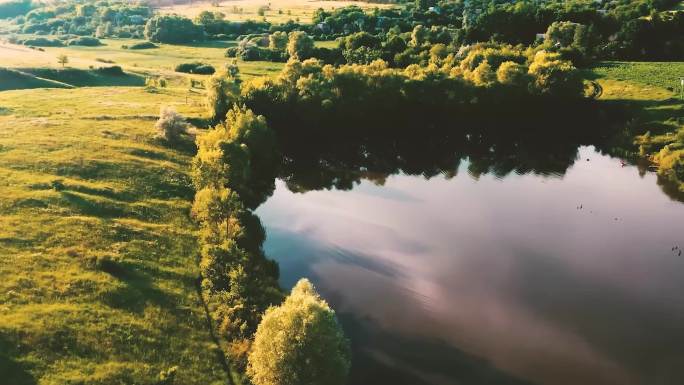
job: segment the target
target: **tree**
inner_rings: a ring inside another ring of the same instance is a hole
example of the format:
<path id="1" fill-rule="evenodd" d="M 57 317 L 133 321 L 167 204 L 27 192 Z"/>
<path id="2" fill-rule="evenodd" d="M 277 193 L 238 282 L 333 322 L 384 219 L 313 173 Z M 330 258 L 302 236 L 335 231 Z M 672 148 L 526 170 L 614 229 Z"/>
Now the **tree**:
<path id="1" fill-rule="evenodd" d="M 411 34 L 411 45 L 415 47 L 419 47 L 423 45 L 427 40 L 429 34 L 429 30 L 424 27 L 424 26 L 419 24 L 415 26 Z"/>
<path id="2" fill-rule="evenodd" d="M 58 63 L 62 65 L 63 67 L 64 68 L 67 63 L 68 65 L 69 60 L 67 56 L 63 54 L 60 54 L 57 58 Z"/>
<path id="3" fill-rule="evenodd" d="M 251 352 L 249 356 L 247 373 L 255 385 L 345 385 L 350 366 L 350 351 L 349 344 L 342 331 L 334 312 L 324 300 L 320 298 L 312 284 L 306 279 L 302 279 L 296 285 L 289 296 L 281 306 L 268 308 L 258 327 Z"/>
<path id="4" fill-rule="evenodd" d="M 176 15 L 161 15 L 149 19 L 145 27 L 145 37 L 149 40 L 154 42 L 169 43 L 184 43 L 202 39 L 203 37 L 203 32 L 201 28 L 193 23 L 190 19 Z"/>
<path id="5" fill-rule="evenodd" d="M 170 142 L 174 142 L 178 140 L 181 134 L 187 130 L 187 123 L 185 119 L 172 108 L 164 106 L 160 111 L 160 117 L 155 126 L 158 132 L 158 135 Z"/>
<path id="6" fill-rule="evenodd" d="M 288 36 L 286 32 L 281 31 L 277 31 L 269 35 L 269 49 L 277 51 L 283 52 L 287 49 L 288 41 Z"/>
<path id="7" fill-rule="evenodd" d="M 314 43 L 312 38 L 308 36 L 305 32 L 299 31 L 294 31 L 289 34 L 288 38 L 287 51 L 290 57 L 299 60 L 303 60 L 311 57 L 314 47 Z"/>
<path id="8" fill-rule="evenodd" d="M 583 94 L 584 88 L 582 80 L 576 69 L 569 61 L 561 59 L 560 54 L 543 51 L 539 51 L 535 55 L 533 60 L 529 67 L 528 73 L 534 77 L 534 88 L 537 93 L 546 95 L 570 97 L 578 97 Z"/>
<path id="9" fill-rule="evenodd" d="M 496 72 L 496 76 L 499 83 L 507 85 L 516 86 L 521 86 L 526 82 L 527 78 L 527 69 L 522 65 L 512 61 L 506 61 L 500 65 Z"/>
<path id="10" fill-rule="evenodd" d="M 225 119 L 226 115 L 235 99 L 240 95 L 240 84 L 241 82 L 237 68 L 234 64 L 226 67 L 224 71 L 219 72 L 215 74 L 208 80 L 206 88 L 207 90 L 207 102 L 212 120 L 218 122 Z"/>

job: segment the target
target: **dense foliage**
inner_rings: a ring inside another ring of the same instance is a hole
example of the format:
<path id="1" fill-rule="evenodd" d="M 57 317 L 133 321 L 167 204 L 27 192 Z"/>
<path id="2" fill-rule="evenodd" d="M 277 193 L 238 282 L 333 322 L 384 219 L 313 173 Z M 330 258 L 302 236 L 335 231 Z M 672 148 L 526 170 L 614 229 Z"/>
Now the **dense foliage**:
<path id="1" fill-rule="evenodd" d="M 312 284 L 306 279 L 302 279 L 294 287 L 282 305 L 270 308 L 266 311 L 255 335 L 253 347 L 249 357 L 248 374 L 254 385 L 313 385 L 317 384 L 336 385 L 345 385 L 351 361 L 349 344 L 338 323 L 334 312 L 318 294 Z"/>
<path id="2" fill-rule="evenodd" d="M 269 306 L 279 303 L 282 297 L 277 281 L 279 272 L 276 264 L 265 257 L 262 248 L 265 234 L 258 218 L 251 211 L 273 192 L 276 166 L 274 137 L 264 118 L 244 109 L 235 107 L 228 112 L 226 121 L 198 139 L 198 152 L 193 162 L 193 179 L 197 192 L 192 213 L 200 223 L 202 290 L 226 351 L 238 368 L 244 369 L 252 337 L 256 331 L 262 315 Z"/>
<path id="3" fill-rule="evenodd" d="M 176 72 L 180 72 L 193 74 L 197 74 L 210 75 L 216 72 L 214 67 L 209 64 L 197 61 L 198 62 L 182 63 L 177 65 L 174 69 Z"/>
<path id="4" fill-rule="evenodd" d="M 152 42 L 167 43 L 186 43 L 198 40 L 202 40 L 204 37 L 202 30 L 197 25 L 193 24 L 191 20 L 181 16 L 173 15 L 164 15 L 162 16 L 156 16 L 148 20 L 145 26 L 145 37 Z"/>

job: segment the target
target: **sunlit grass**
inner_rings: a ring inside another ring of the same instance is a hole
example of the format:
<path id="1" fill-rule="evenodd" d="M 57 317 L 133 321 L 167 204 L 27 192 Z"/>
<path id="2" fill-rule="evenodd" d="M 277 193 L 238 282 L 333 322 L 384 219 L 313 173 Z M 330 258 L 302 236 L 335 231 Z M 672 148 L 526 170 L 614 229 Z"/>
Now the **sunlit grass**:
<path id="1" fill-rule="evenodd" d="M 395 6 L 390 4 L 369 3 L 362 1 L 311 0 L 229 0 L 220 2 L 218 7 L 212 6 L 210 2 L 192 2 L 192 4 L 181 4 L 159 8 L 161 13 L 174 13 L 193 18 L 204 10 L 220 12 L 225 14 L 227 20 L 236 21 L 254 20 L 259 21 L 265 20 L 272 23 L 284 23 L 289 20 L 298 21 L 302 23 L 311 23 L 314 11 L 319 8 L 327 10 L 353 5 L 369 10 L 375 8 L 385 8 Z M 263 16 L 259 15 L 258 11 L 261 6 L 270 6 Z M 241 8 L 242 13 L 234 13 L 234 7 Z"/>
<path id="2" fill-rule="evenodd" d="M 197 275 L 195 229 L 188 216 L 192 191 L 187 173 L 192 152 L 191 139 L 179 149 L 171 148 L 153 137 L 154 120 L 160 105 L 170 105 L 186 116 L 200 117 L 204 111 L 198 95 L 187 96 L 185 89 L 164 89 L 150 94 L 142 88 L 112 88 L 42 89 L 0 92 L 0 277 L 0 371 L 4 376 L 1 382 L 15 385 L 80 383 L 103 384 L 119 383 L 154 384 L 160 371 L 179 366 L 177 384 L 225 384 L 225 375 L 219 365 L 195 287 Z"/>

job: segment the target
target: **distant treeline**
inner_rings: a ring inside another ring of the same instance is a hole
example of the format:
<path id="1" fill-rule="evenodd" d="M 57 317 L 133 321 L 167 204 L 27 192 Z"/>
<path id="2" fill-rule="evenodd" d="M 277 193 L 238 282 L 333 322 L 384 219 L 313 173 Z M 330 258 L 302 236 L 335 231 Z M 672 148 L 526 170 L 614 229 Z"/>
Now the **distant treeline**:
<path id="1" fill-rule="evenodd" d="M 493 42 L 530 45 L 547 44 L 546 49 L 563 49 L 578 65 L 599 59 L 648 60 L 684 60 L 684 11 L 669 10 L 678 2 L 673 0 L 565 1 L 556 0 L 536 1 L 489 0 L 449 1 L 420 0 L 399 4 L 395 7 L 367 11 L 355 6 L 327 10 L 319 9 L 314 12 L 312 22 L 288 21 L 277 25 L 265 20 L 229 21 L 224 13 L 204 11 L 193 20 L 177 15 L 155 15 L 150 5 L 133 5 L 121 2 L 66 3 L 57 5 L 36 5 L 23 0 L 0 4 L 0 17 L 12 17 L 16 32 L 61 35 L 66 34 L 97 37 L 146 38 L 154 42 L 179 44 L 208 39 L 241 40 L 256 35 L 266 36 L 279 32 L 301 31 L 316 40 L 341 39 L 339 48 L 331 51 L 321 50 L 316 57 L 330 63 L 365 63 L 381 58 L 392 65 L 425 64 L 431 45 L 443 44 L 449 52 L 457 52 L 461 46 L 482 42 Z M 560 23 L 575 25 L 570 40 L 549 39 L 549 29 Z M 246 48 L 246 54 L 237 56 L 251 60 L 284 60 L 282 56 Z M 419 47 L 410 45 L 418 27 L 422 28 L 426 37 L 427 46 Z M 348 38 L 363 33 L 363 41 L 357 39 L 350 50 Z"/>

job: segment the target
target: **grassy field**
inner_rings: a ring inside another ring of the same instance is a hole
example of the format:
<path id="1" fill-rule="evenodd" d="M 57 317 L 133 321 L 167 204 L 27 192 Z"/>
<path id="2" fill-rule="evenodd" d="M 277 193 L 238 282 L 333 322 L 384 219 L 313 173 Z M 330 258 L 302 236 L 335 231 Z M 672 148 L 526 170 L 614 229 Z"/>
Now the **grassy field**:
<path id="1" fill-rule="evenodd" d="M 637 144 L 641 156 L 649 157 L 656 164 L 659 175 L 670 182 L 674 190 L 684 194 L 684 102 L 681 98 L 680 78 L 684 76 L 684 63 L 680 62 L 605 62 L 596 66 L 585 74 L 589 77 L 595 79 L 603 88 L 602 100 L 621 102 L 632 111 L 635 119 L 626 126 L 625 138 L 635 139 L 633 144 Z"/>
<path id="2" fill-rule="evenodd" d="M 680 83 L 680 77 L 684 76 L 684 62 L 604 62 L 592 68 L 586 75 L 591 78 L 596 79 L 603 88 L 601 99 L 623 101 L 631 104 L 638 115 L 642 127 L 655 133 L 660 133 L 677 130 L 679 126 L 679 119 L 684 117 L 684 105 L 680 97 L 681 88 Z"/>
<path id="3" fill-rule="evenodd" d="M 206 324 L 206 319 L 195 286 L 198 275 L 194 226 L 187 216 L 193 194 L 187 174 L 193 146 L 190 138 L 177 150 L 154 138 L 153 125 L 160 105 L 170 105 L 189 117 L 198 117 L 204 112 L 197 97 L 191 96 L 187 104 L 185 89 L 165 89 L 156 93 L 145 92 L 143 88 L 105 88 L 43 89 L 0 92 L 0 277 L 0 371 L 3 384 L 157 384 L 160 372 L 178 366 L 176 384 L 226 384 L 226 378 Z"/>
<path id="4" fill-rule="evenodd" d="M 311 23 L 314 10 L 321 8 L 328 10 L 354 5 L 358 6 L 364 9 L 382 8 L 393 7 L 389 4 L 370 3 L 362 1 L 313 0 L 228 0 L 219 2 L 219 7 L 213 7 L 210 2 L 196 2 L 163 7 L 159 8 L 159 12 L 180 14 L 192 18 L 205 10 L 224 13 L 227 20 L 239 21 L 250 20 L 264 20 L 274 23 L 283 23 L 289 20 L 298 20 L 303 23 Z M 258 9 L 264 6 L 268 7 L 263 16 L 258 14 Z M 241 8 L 241 12 L 234 11 Z"/>
<path id="5" fill-rule="evenodd" d="M 66 84 L 48 79 L 39 78 L 34 75 L 24 72 L 12 69 L 0 68 L 0 91 L 20 89 L 47 88 L 72 88 L 67 84 Z"/>
<path id="6" fill-rule="evenodd" d="M 95 68 L 105 66 L 118 65 L 128 72 L 136 73 L 144 75 L 162 75 L 172 79 L 185 79 L 189 75 L 174 72 L 173 68 L 178 64 L 199 60 L 219 68 L 234 60 L 224 57 L 225 48 L 236 44 L 233 42 L 209 42 L 192 45 L 174 45 L 160 44 L 159 48 L 140 50 L 132 50 L 121 48 L 125 45 L 131 45 L 141 40 L 119 39 L 107 39 L 102 41 L 104 45 L 96 47 L 81 47 L 77 46 L 46 48 L 42 52 L 22 46 L 4 43 L 0 43 L 0 66 L 11 68 L 59 68 L 63 67 L 57 62 L 57 57 L 61 54 L 66 55 L 69 59 L 68 67 L 82 69 Z M 238 64 L 243 77 L 247 78 L 277 73 L 283 67 L 283 63 L 261 62 L 245 62 L 238 60 Z M 193 76 L 199 78 L 203 76 Z"/>

